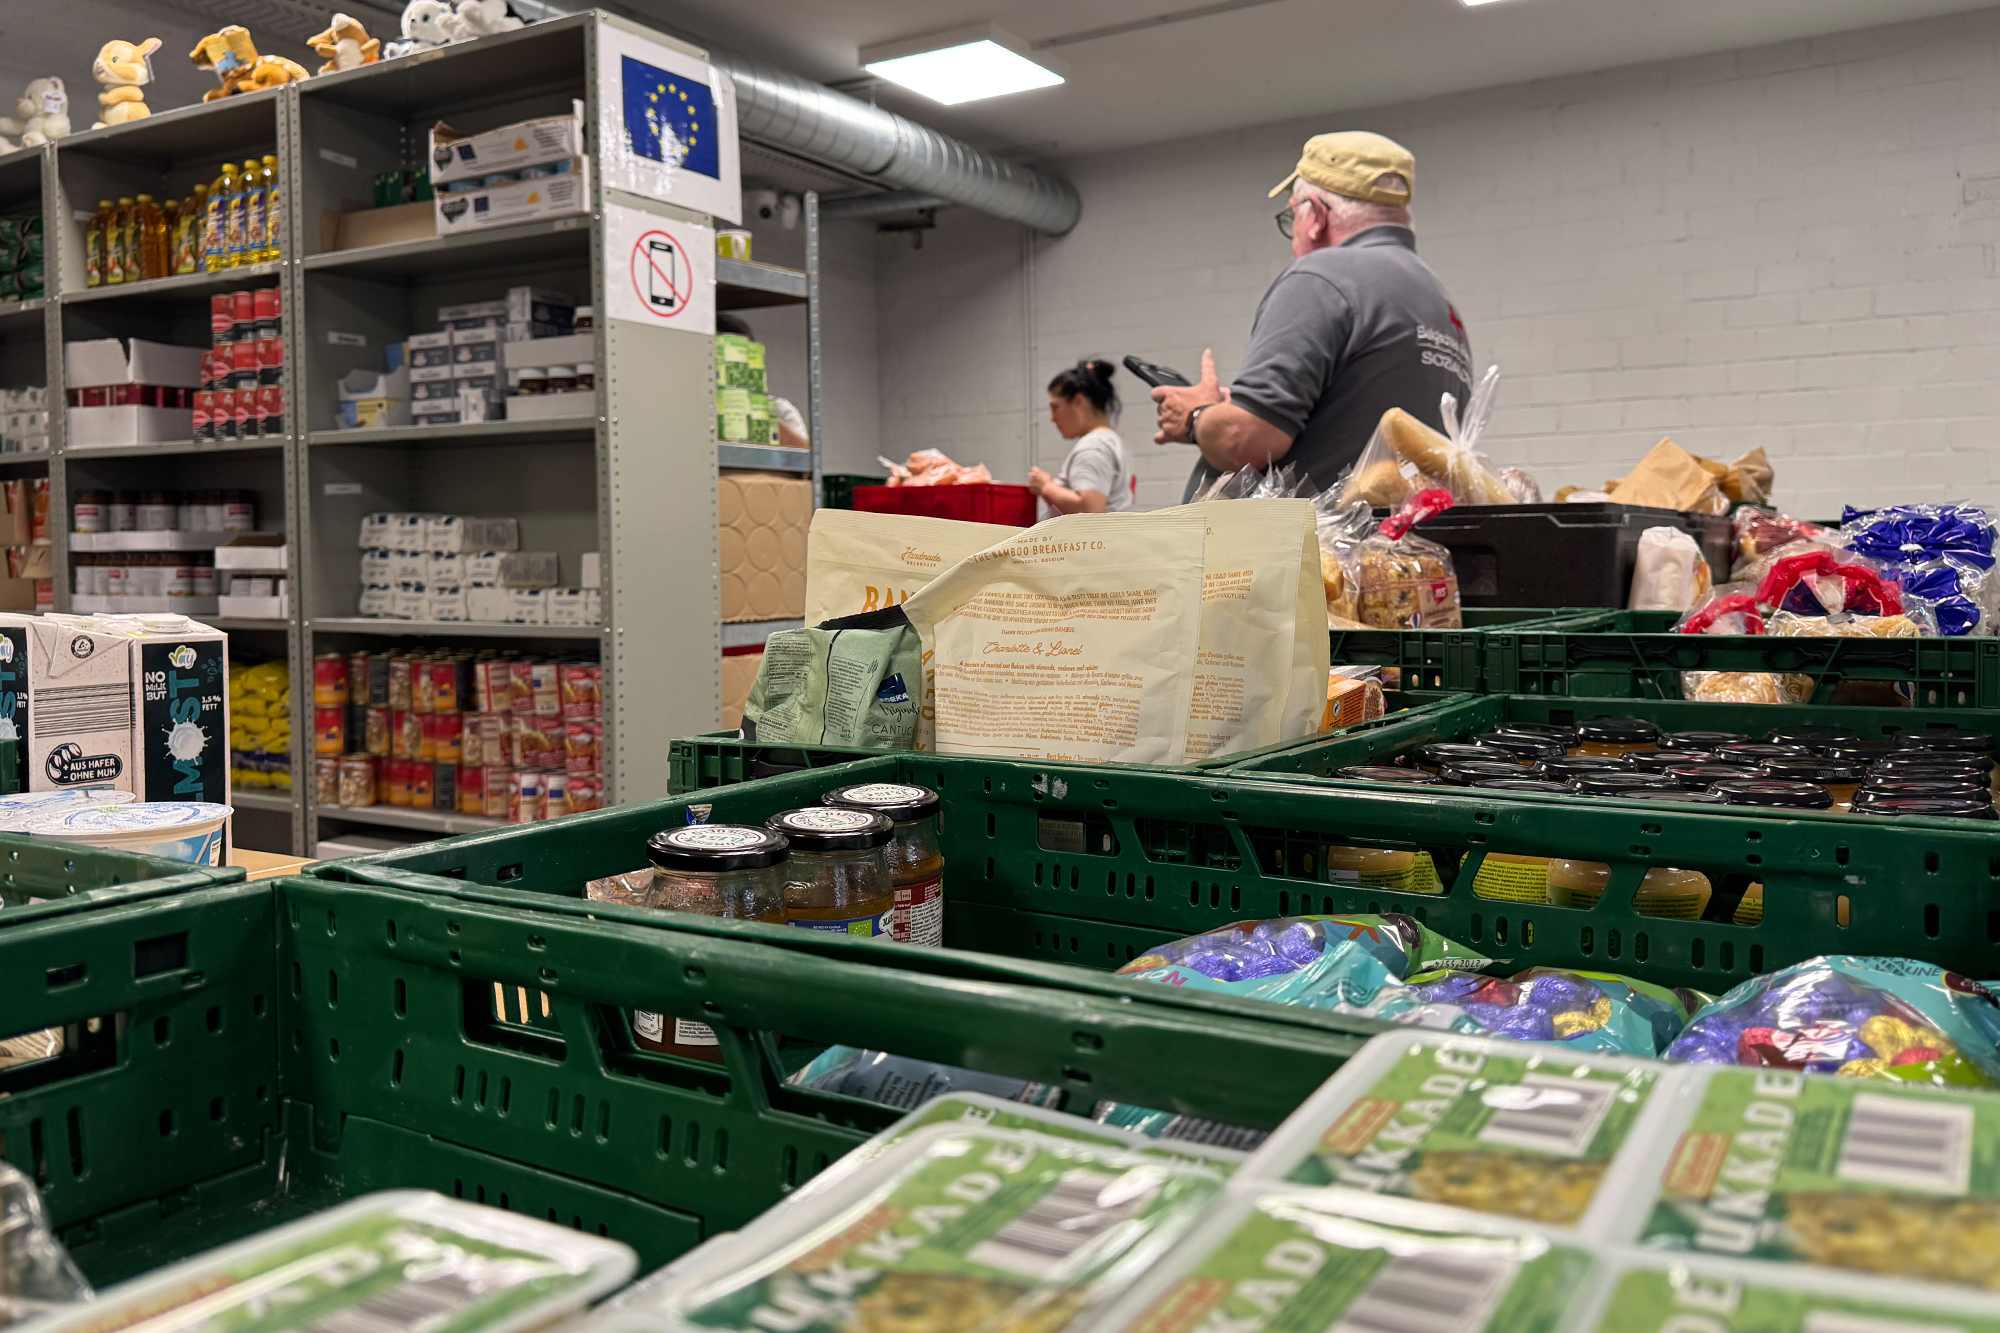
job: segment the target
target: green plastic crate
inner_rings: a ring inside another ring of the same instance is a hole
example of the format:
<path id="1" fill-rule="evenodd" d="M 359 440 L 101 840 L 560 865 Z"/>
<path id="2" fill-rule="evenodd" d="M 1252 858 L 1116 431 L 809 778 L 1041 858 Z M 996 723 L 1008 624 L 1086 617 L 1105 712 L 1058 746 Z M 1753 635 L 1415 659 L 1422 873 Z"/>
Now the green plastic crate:
<path id="1" fill-rule="evenodd" d="M 0 834 L 0 927 L 45 916 L 52 900 L 91 906 L 173 894 L 245 880 L 246 872 L 240 867 L 206 867 L 168 859 L 41 838 Z"/>
<path id="2" fill-rule="evenodd" d="M 1837 703 L 1856 686 L 1885 682 L 1908 687 L 1913 703 L 1920 708 L 2000 708 L 2000 638 L 1873 639 L 1869 638 L 1684 635 L 1670 632 L 1680 615 L 1669 611 L 1611 611 L 1561 625 L 1500 628 L 1484 636 L 1485 692 L 1573 697 L 1681 699 L 1683 671 L 1768 672 L 1811 676 L 1816 683 L 1812 703 Z"/>
<path id="3" fill-rule="evenodd" d="M 887 482 L 887 477 L 850 474 L 827 474 L 822 477 L 823 497 L 821 506 L 826 508 L 853 509 L 853 492 L 855 487 L 882 485 Z"/>
<path id="4" fill-rule="evenodd" d="M 298 876 L 87 912 L 65 903 L 32 926 L 0 933 L 0 998 L 24 1025 L 97 1025 L 89 1062 L 46 1062 L 0 1073 L 4 1154 L 39 1183 L 58 1230 L 93 1281 L 111 1282 L 372 1189 L 419 1186 L 613 1236 L 633 1245 L 649 1268 L 750 1219 L 898 1114 L 881 1106 L 784 1087 L 783 1076 L 828 1042 L 846 1042 L 1048 1082 L 1085 1108 L 1103 1096 L 1268 1127 L 1278 1122 L 1381 1026 L 1327 1015 L 1273 1022 L 1270 1008 L 1108 979 L 1073 967 L 1019 965 L 1018 977 L 971 957 L 827 939 L 799 949 L 801 932 L 747 923 L 693 922 L 627 908 L 539 898 L 462 883 L 422 892 Z M 697 1015 L 716 1029 L 725 1063 L 718 1067 L 633 1050 L 623 1012 L 649 1004 Z M 1255 1067 L 1255 1079 L 1189 1079 L 1187 1068 Z"/>

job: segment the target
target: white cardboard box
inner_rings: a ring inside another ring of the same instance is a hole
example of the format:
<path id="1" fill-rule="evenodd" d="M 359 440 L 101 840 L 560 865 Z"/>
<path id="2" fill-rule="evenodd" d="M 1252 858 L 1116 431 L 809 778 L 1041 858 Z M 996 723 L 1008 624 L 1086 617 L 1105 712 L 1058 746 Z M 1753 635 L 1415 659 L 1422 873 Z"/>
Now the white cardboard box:
<path id="1" fill-rule="evenodd" d="M 573 111 L 567 115 L 528 120 L 476 135 L 460 135 L 441 122 L 431 130 L 432 155 L 430 173 L 433 184 L 472 178 L 580 156 L 585 153 L 581 101 L 573 101 Z"/>
<path id="2" fill-rule="evenodd" d="M 142 801 L 201 801 L 227 803 L 230 767 L 227 671 L 228 635 L 198 622 L 190 621 L 172 633 L 150 632 L 129 640 L 135 736 L 132 745 L 135 774 L 132 788 Z"/>
<path id="3" fill-rule="evenodd" d="M 594 364 L 596 351 L 594 334 L 583 333 L 556 337 L 546 337 L 505 344 L 505 364 L 510 369 L 546 367 L 552 365 Z"/>
<path id="4" fill-rule="evenodd" d="M 587 212 L 589 196 L 589 158 L 573 158 L 573 170 L 560 174 L 453 194 L 439 193 L 435 199 L 439 235 L 454 235 L 480 229 Z"/>
<path id="5" fill-rule="evenodd" d="M 192 439 L 192 409 L 130 405 L 125 406 L 77 407 L 68 410 L 68 444 L 74 447 L 106 447 L 182 441 Z"/>
<path id="6" fill-rule="evenodd" d="M 192 388 L 201 388 L 203 361 L 210 349 L 152 342 L 135 338 L 128 341 L 115 338 L 67 342 L 64 347 L 67 384 L 76 388 L 129 384 Z"/>
<path id="7" fill-rule="evenodd" d="M 595 415 L 597 396 L 593 391 L 573 391 L 562 393 L 527 394 L 511 395 L 505 401 L 506 419 L 512 421 L 539 420 L 552 420 Z"/>
<path id="8" fill-rule="evenodd" d="M 22 781 L 32 791 L 64 790 L 89 785 L 106 785 L 133 792 L 132 701 L 128 641 L 117 636 L 73 628 L 40 615 L 0 614 L 0 699 L 15 700 L 14 726 L 25 727 Z"/>
<path id="9" fill-rule="evenodd" d="M 238 596 L 223 596 L 218 599 L 220 616 L 230 617 L 283 620 L 289 615 L 288 595 L 275 595 L 266 597 Z"/>

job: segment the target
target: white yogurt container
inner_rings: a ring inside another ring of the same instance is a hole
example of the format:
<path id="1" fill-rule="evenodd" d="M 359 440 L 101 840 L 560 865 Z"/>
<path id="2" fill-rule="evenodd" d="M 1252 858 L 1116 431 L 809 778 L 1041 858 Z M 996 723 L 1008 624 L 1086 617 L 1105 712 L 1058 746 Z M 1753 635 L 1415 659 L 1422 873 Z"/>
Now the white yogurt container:
<path id="1" fill-rule="evenodd" d="M 232 807 L 200 802 L 136 802 L 127 804 L 83 804 L 55 806 L 27 821 L 22 831 L 34 836 L 208 866 L 223 865 Z"/>

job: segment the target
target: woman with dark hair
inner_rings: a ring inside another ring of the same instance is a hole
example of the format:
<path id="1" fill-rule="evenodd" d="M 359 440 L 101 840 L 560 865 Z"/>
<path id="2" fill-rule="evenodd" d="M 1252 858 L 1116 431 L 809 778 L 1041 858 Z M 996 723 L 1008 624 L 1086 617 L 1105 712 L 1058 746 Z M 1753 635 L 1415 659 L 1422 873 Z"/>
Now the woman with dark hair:
<path id="1" fill-rule="evenodd" d="M 1073 444 L 1059 471 L 1053 476 L 1039 467 L 1031 468 L 1027 484 L 1042 500 L 1044 519 L 1060 514 L 1128 511 L 1132 506 L 1132 485 L 1125 450 L 1110 422 L 1120 406 L 1111 381 L 1115 369 L 1109 361 L 1088 358 L 1057 374 L 1048 385 L 1050 419 L 1064 439 Z"/>

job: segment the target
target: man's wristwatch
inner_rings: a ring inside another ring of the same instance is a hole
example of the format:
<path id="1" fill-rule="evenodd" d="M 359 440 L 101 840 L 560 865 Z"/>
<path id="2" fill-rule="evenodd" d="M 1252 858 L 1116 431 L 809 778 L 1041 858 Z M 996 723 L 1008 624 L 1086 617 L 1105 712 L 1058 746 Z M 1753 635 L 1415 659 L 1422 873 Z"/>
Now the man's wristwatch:
<path id="1" fill-rule="evenodd" d="M 1198 422 L 1202 414 L 1215 404 L 1203 404 L 1195 407 L 1189 412 L 1186 423 L 1186 431 L 1189 443 L 1194 444 L 1198 447 Z"/>

